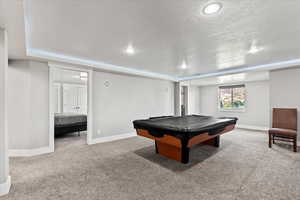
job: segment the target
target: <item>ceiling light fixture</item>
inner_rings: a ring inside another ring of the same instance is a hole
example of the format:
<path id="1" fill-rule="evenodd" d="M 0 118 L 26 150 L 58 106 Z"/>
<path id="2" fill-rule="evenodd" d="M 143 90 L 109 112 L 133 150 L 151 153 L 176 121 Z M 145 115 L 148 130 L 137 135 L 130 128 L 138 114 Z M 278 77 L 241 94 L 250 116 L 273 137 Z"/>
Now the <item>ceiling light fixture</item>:
<path id="1" fill-rule="evenodd" d="M 186 61 L 183 61 L 181 67 L 183 69 L 187 69 L 187 66 Z"/>
<path id="2" fill-rule="evenodd" d="M 130 43 L 125 50 L 125 53 L 129 55 L 134 55 L 136 52 L 132 45 Z"/>
<path id="3" fill-rule="evenodd" d="M 254 40 L 253 42 L 252 40 L 251 46 L 248 52 L 248 53 L 253 54 L 255 54 L 263 50 L 265 48 L 257 46 L 257 42 Z"/>
<path id="4" fill-rule="evenodd" d="M 203 13 L 207 15 L 215 14 L 216 13 L 220 11 L 222 7 L 222 4 L 220 3 L 212 3 L 207 5 L 206 5 L 203 10 Z"/>
<path id="5" fill-rule="evenodd" d="M 248 52 L 249 53 L 251 54 L 255 54 L 260 51 L 256 46 L 253 46 L 253 48 L 252 46 Z"/>

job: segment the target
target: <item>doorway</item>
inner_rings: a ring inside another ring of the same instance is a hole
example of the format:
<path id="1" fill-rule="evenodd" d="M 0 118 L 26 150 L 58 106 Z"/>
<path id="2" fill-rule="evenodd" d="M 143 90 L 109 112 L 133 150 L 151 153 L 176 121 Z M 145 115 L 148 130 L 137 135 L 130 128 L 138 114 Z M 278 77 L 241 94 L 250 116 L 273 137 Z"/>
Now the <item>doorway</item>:
<path id="1" fill-rule="evenodd" d="M 188 114 L 188 86 L 181 86 L 180 99 L 181 105 L 180 103 L 181 109 L 181 116 L 184 116 Z"/>
<path id="2" fill-rule="evenodd" d="M 53 151 L 61 146 L 70 145 L 91 144 L 92 126 L 92 91 L 91 93 L 92 85 L 92 70 L 82 68 L 68 67 L 53 64 L 49 64 L 50 69 L 49 86 L 50 90 L 49 99 L 50 121 L 50 145 Z"/>

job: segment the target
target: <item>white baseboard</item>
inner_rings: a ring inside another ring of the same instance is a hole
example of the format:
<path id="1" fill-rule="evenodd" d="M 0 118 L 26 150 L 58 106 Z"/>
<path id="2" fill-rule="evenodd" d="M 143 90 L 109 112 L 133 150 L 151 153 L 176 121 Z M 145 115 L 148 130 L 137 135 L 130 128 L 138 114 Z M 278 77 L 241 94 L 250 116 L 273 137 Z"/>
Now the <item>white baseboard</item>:
<path id="1" fill-rule="evenodd" d="M 41 147 L 43 148 L 31 149 L 10 149 L 9 152 L 9 157 L 28 157 L 40 155 L 54 152 L 52 148 L 50 147 Z"/>
<path id="2" fill-rule="evenodd" d="M 238 128 L 243 129 L 253 130 L 262 131 L 266 131 L 270 128 L 266 127 L 258 126 L 248 125 L 244 125 L 240 124 L 239 126 L 239 124 L 235 126 Z"/>
<path id="3" fill-rule="evenodd" d="M 101 143 L 109 142 L 123 139 L 127 139 L 128 138 L 137 136 L 138 135 L 134 132 L 135 133 L 130 133 L 122 134 L 111 136 L 102 137 L 94 139 L 93 138 L 89 144 L 90 145 L 94 144 Z"/>
<path id="4" fill-rule="evenodd" d="M 0 184 L 0 196 L 2 196 L 8 194 L 10 190 L 11 184 L 11 176 L 8 176 L 8 177 L 5 183 Z"/>

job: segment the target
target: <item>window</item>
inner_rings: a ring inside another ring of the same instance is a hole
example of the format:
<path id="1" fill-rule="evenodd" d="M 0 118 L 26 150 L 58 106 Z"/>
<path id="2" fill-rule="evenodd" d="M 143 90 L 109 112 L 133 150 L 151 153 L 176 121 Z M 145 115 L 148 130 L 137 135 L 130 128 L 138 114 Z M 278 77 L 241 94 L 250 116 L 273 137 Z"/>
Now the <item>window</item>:
<path id="1" fill-rule="evenodd" d="M 222 110 L 244 110 L 245 108 L 245 85 L 234 85 L 230 86 L 220 86 L 219 89 L 219 108 Z"/>

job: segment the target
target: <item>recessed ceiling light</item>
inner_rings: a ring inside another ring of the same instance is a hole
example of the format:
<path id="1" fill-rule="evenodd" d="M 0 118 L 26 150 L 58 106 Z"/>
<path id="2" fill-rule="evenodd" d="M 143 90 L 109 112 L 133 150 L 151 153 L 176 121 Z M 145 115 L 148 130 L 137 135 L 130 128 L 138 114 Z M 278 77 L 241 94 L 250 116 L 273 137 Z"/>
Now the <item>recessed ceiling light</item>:
<path id="1" fill-rule="evenodd" d="M 248 53 L 253 54 L 255 54 L 263 50 L 265 48 L 258 46 L 257 47 L 257 43 L 254 39 L 254 41 L 252 41 L 251 46 L 248 52 Z"/>
<path id="2" fill-rule="evenodd" d="M 125 50 L 125 53 L 129 55 L 134 55 L 136 52 L 132 45 L 130 43 Z"/>
<path id="3" fill-rule="evenodd" d="M 254 46 L 252 47 L 251 47 L 249 51 L 248 52 L 248 53 L 253 54 L 255 54 L 259 52 L 261 50 L 259 49 L 255 46 Z"/>
<path id="4" fill-rule="evenodd" d="M 222 7 L 222 4 L 220 3 L 212 3 L 207 5 L 206 5 L 203 10 L 204 14 L 208 15 L 213 14 L 214 14 L 220 11 Z"/>
<path id="5" fill-rule="evenodd" d="M 183 69 L 187 69 L 187 65 L 185 61 L 183 61 L 181 67 Z"/>

